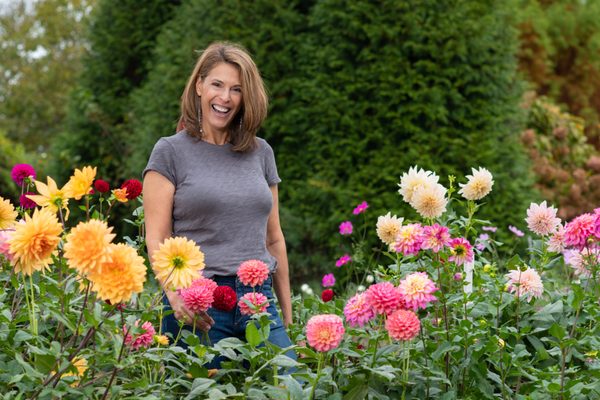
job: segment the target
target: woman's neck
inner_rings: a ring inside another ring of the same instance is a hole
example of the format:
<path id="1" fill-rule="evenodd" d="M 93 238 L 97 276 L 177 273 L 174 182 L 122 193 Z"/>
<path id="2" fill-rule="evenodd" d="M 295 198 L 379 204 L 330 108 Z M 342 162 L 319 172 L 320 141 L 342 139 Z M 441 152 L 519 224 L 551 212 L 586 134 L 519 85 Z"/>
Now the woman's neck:
<path id="1" fill-rule="evenodd" d="M 202 140 L 209 143 L 217 145 L 223 145 L 228 142 L 229 136 L 227 131 L 222 131 L 207 129 L 203 127 L 203 133 Z"/>

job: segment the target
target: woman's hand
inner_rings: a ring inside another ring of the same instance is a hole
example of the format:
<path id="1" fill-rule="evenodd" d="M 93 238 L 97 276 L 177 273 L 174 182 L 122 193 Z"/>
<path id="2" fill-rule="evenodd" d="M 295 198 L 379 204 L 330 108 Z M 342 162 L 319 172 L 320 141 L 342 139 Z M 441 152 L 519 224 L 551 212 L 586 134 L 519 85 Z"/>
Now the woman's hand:
<path id="1" fill-rule="evenodd" d="M 185 324 L 190 325 L 194 324 L 194 315 L 196 319 L 195 323 L 197 328 L 203 331 L 207 331 L 211 329 L 212 325 L 214 324 L 214 320 L 205 312 L 203 312 L 196 314 L 187 308 L 181 297 L 175 291 L 167 291 L 167 297 L 172 309 L 173 309 L 175 318 Z"/>

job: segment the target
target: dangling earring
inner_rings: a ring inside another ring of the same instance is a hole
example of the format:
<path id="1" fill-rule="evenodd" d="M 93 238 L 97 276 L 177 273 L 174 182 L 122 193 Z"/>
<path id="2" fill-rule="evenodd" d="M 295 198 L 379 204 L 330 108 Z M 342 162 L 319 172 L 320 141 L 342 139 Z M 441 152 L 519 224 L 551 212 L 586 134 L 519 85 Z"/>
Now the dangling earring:
<path id="1" fill-rule="evenodd" d="M 197 109 L 197 112 L 198 128 L 201 135 L 205 135 L 204 134 L 202 126 L 202 120 L 201 109 L 199 104 L 199 100 L 200 98 L 198 95 L 195 100 L 195 104 Z"/>
<path id="2" fill-rule="evenodd" d="M 240 133 L 242 132 L 243 124 L 243 116 L 241 116 L 240 119 L 239 125 L 239 129 Z"/>

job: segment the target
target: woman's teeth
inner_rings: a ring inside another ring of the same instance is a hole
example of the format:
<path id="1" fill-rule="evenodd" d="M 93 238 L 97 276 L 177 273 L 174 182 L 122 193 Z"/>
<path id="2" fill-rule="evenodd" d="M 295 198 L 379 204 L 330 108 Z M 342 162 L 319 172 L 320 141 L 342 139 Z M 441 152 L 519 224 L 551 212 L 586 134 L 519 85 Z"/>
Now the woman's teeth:
<path id="1" fill-rule="evenodd" d="M 219 113 L 225 114 L 229 112 L 230 110 L 230 108 L 220 106 L 216 105 L 212 105 L 213 110 L 214 110 Z"/>

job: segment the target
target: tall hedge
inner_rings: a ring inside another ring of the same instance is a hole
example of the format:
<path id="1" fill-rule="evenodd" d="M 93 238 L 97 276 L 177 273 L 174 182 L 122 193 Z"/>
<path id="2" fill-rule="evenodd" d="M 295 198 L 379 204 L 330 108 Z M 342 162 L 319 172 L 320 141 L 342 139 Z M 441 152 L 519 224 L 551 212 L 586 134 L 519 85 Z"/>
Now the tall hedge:
<path id="1" fill-rule="evenodd" d="M 244 8 L 236 12 L 237 1 L 223 1 L 217 5 L 201 0 L 185 2 L 159 35 L 149 80 L 133 95 L 136 151 L 130 159 L 129 171 L 141 171 L 156 138 L 172 134 L 177 120 L 179 97 L 199 50 L 214 40 L 231 40 L 245 45 L 254 56 L 271 91 L 271 113 L 261 134 L 275 149 L 282 182 L 280 186 L 282 220 L 295 275 L 307 277 L 330 264 L 337 254 L 336 226 L 349 215 L 354 204 L 364 199 L 371 203 L 369 224 L 373 225 L 379 213 L 391 209 L 412 217 L 412 211 L 403 206 L 396 192 L 399 175 L 415 163 L 444 175 L 451 173 L 463 176 L 470 173 L 470 167 L 485 166 L 491 170 L 496 180 L 494 193 L 488 198 L 487 216 L 505 227 L 509 222 L 518 225 L 531 194 L 529 166 L 517 140 L 521 122 L 518 104 L 522 86 L 516 76 L 515 52 L 516 40 L 508 5 L 492 1 L 384 1 L 380 2 L 329 0 L 307 3 L 259 1 L 244 4 Z"/>
<path id="2" fill-rule="evenodd" d="M 100 175 L 116 185 L 128 176 L 122 165 L 136 147 L 128 122 L 131 114 L 130 93 L 143 83 L 148 72 L 148 59 L 155 45 L 155 40 L 162 24 L 170 18 L 179 1 L 159 0 L 150 0 L 143 3 L 133 0 L 99 0 L 91 17 L 91 26 L 88 34 L 90 48 L 83 61 L 83 72 L 78 86 L 71 97 L 64 132 L 53 140 L 54 165 L 51 174 L 64 181 L 75 167 L 87 164 L 98 165 Z"/>

